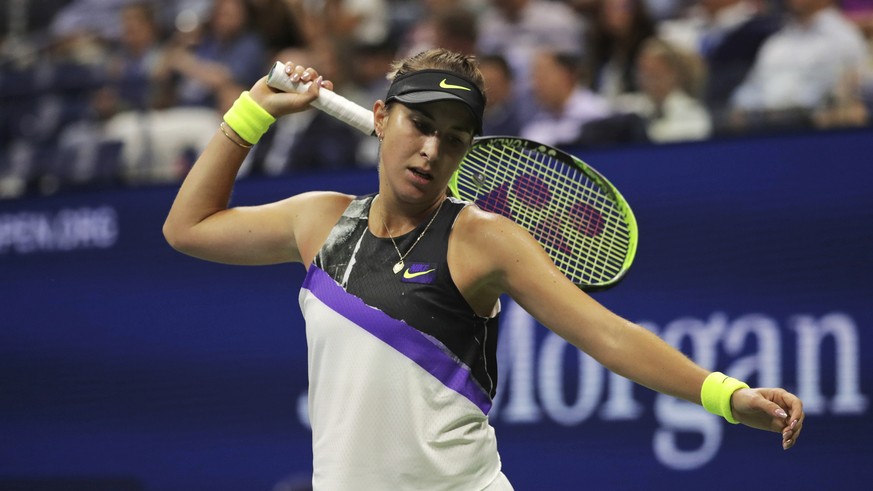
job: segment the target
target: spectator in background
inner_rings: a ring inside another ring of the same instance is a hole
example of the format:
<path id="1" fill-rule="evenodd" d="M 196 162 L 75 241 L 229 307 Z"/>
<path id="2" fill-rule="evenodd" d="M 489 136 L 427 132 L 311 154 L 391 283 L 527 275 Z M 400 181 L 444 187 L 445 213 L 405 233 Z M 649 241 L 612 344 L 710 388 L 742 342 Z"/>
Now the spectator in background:
<path id="1" fill-rule="evenodd" d="M 582 126 L 590 121 L 608 116 L 611 112 L 609 104 L 605 99 L 591 91 L 583 82 L 584 67 L 580 56 L 542 49 L 534 56 L 530 78 L 533 82 L 533 94 L 538 110 L 531 119 L 523 122 L 520 136 L 545 144 L 555 146 L 572 144 L 580 138 Z"/>
<path id="2" fill-rule="evenodd" d="M 44 183 L 59 187 L 114 183 L 117 178 L 123 142 L 112 132 L 107 130 L 110 122 L 116 115 L 131 111 L 141 114 L 151 109 L 154 100 L 152 91 L 156 68 L 162 54 L 160 31 L 153 5 L 147 2 L 134 2 L 126 5 L 117 13 L 120 27 L 117 45 L 111 49 L 105 66 L 106 76 L 104 84 L 93 92 L 89 100 L 89 111 L 79 119 L 65 126 L 59 135 L 58 150 L 50 170 L 45 172 Z"/>
<path id="3" fill-rule="evenodd" d="M 157 67 L 163 54 L 160 31 L 153 8 L 148 2 L 137 2 L 126 6 L 120 13 L 121 32 L 119 46 L 109 58 L 107 65 L 107 72 L 110 86 L 117 94 L 119 105 L 118 110 L 144 110 L 152 107 L 154 102 L 153 83 L 156 76 Z"/>
<path id="4" fill-rule="evenodd" d="M 757 1 L 749 0 L 702 0 L 684 17 L 662 23 L 659 30 L 660 36 L 681 49 L 699 54 L 706 64 L 707 80 L 702 97 L 718 128 L 723 125 L 731 95 L 742 82 L 750 70 L 760 48 L 766 39 L 780 28 L 782 23 L 781 18 L 766 11 L 766 6 Z"/>
<path id="5" fill-rule="evenodd" d="M 466 8 L 449 8 L 438 10 L 433 17 L 434 33 L 434 47 L 439 47 L 463 54 L 475 55 L 477 51 L 478 28 L 476 15 Z"/>
<path id="6" fill-rule="evenodd" d="M 390 33 L 390 14 L 387 0 L 315 0 L 310 3 L 310 18 L 318 20 L 324 28 L 315 30 L 321 36 L 343 41 L 347 41 L 353 44 L 378 44 L 386 41 Z"/>
<path id="7" fill-rule="evenodd" d="M 513 97 L 514 76 L 506 60 L 501 55 L 485 55 L 478 58 L 480 71 L 483 75 L 487 100 L 483 123 L 483 135 L 497 135 L 514 136 L 521 134 L 521 121 L 517 104 Z"/>
<path id="8" fill-rule="evenodd" d="M 52 37 L 56 40 L 60 38 L 77 37 L 84 35 L 93 36 L 105 41 L 113 41 L 118 39 L 121 29 L 117 21 L 120 10 L 131 0 L 70 0 L 57 11 L 52 19 L 50 28 Z M 3 2 L 4 6 L 9 2 Z"/>
<path id="9" fill-rule="evenodd" d="M 194 26 L 193 30 L 179 29 L 173 36 L 157 69 L 156 79 L 168 85 L 159 86 L 164 90 L 156 109 L 145 114 L 127 112 L 118 115 L 107 122 L 107 132 L 111 137 L 123 142 L 121 173 L 123 181 L 133 184 L 177 182 L 186 174 L 195 157 L 205 146 L 221 120 L 220 115 L 227 110 L 241 87 L 251 84 L 262 76 L 267 66 L 263 43 L 251 27 L 252 6 L 247 0 L 214 0 L 210 18 L 205 25 Z"/>
<path id="10" fill-rule="evenodd" d="M 437 30 L 439 22 L 438 17 L 443 13 L 442 17 L 454 11 L 462 11 L 469 12 L 474 22 L 478 22 L 473 14 L 462 0 L 424 0 L 419 7 L 420 12 L 415 21 L 402 32 L 398 52 L 400 56 L 412 56 L 420 52 L 439 46 Z M 478 27 L 474 27 L 472 32 L 476 33 Z M 475 33 L 473 37 L 474 43 L 476 38 Z M 473 50 L 468 52 L 473 53 L 477 50 Z M 465 33 L 464 37 L 469 36 Z"/>
<path id="11" fill-rule="evenodd" d="M 321 170 L 335 170 L 353 168 L 359 164 L 359 145 L 363 137 L 357 130 L 320 111 L 305 111 L 285 116 L 277 120 L 250 153 L 241 170 L 241 174 L 276 175 Z M 277 54 L 280 60 L 291 60 L 298 65 L 323 67 L 320 72 L 325 78 L 337 76 L 337 81 L 344 78 L 340 73 L 341 68 L 334 57 L 338 54 L 334 48 L 321 46 L 317 48 L 289 49 Z M 335 85 L 333 89 L 343 94 L 341 86 Z M 339 41 L 323 40 L 325 44 Z"/>
<path id="12" fill-rule="evenodd" d="M 341 90 L 344 96 L 366 108 L 372 108 L 376 100 L 382 99 L 386 96 L 390 83 L 387 77 L 387 69 L 395 59 L 398 48 L 394 42 L 388 40 L 382 43 L 375 45 L 358 44 L 353 47 L 352 62 L 348 64 L 347 68 L 349 72 L 350 83 Z M 365 138 L 360 140 L 356 160 L 360 166 L 375 166 L 378 159 L 379 143 L 376 138 Z"/>
<path id="13" fill-rule="evenodd" d="M 591 59 L 593 67 L 592 87 L 599 94 L 611 101 L 621 94 L 638 90 L 635 68 L 635 61 L 643 41 L 655 34 L 655 25 L 648 13 L 643 0 L 602 0 L 591 34 Z"/>
<path id="14" fill-rule="evenodd" d="M 515 78 L 515 95 L 522 117 L 529 118 L 535 110 L 532 103 L 530 79 L 531 68 L 534 55 L 541 46 L 547 46 L 556 51 L 580 56 L 584 54 L 586 25 L 584 19 L 565 3 L 545 0 L 490 0 L 488 6 L 479 18 L 477 49 L 480 54 L 500 54 L 506 59 L 513 71 Z"/>
<path id="15" fill-rule="evenodd" d="M 581 16 L 564 3 L 545 0 L 490 0 L 479 21 L 479 51 L 487 54 L 498 53 L 504 54 L 508 60 L 516 56 L 528 58 L 539 46 L 547 45 L 562 52 L 573 53 L 581 53 L 584 41 L 585 24 Z"/>
<path id="16" fill-rule="evenodd" d="M 12 56 L 23 56 L 13 63 L 4 64 L 4 84 L 10 92 L 2 96 L 0 134 L 5 139 L 0 144 L 0 196 L 12 196 L 31 191 L 49 194 L 58 189 L 58 176 L 66 172 L 65 162 L 58 158 L 60 138 L 67 127 L 92 115 L 92 96 L 105 82 L 104 66 L 111 41 L 119 36 L 117 26 L 106 26 L 106 15 L 117 14 L 120 8 L 120 0 L 105 1 L 101 12 L 92 12 L 99 3 L 95 0 L 78 0 L 65 4 L 51 20 L 46 38 L 41 39 L 42 50 L 38 59 L 27 54 L 26 41 L 16 40 L 23 52 L 13 48 Z M 15 36 L 23 36 L 23 32 L 16 32 Z"/>
<path id="17" fill-rule="evenodd" d="M 106 131 L 106 124 L 116 113 L 121 104 L 118 98 L 118 93 L 107 86 L 95 91 L 91 98 L 90 111 L 85 117 L 64 127 L 59 137 L 57 151 L 50 169 L 46 169 L 41 179 L 41 193 L 50 194 L 58 189 L 70 187 L 95 186 L 109 186 L 117 183 L 122 142 Z"/>
<path id="18" fill-rule="evenodd" d="M 353 56 L 354 62 L 348 67 L 353 84 L 351 90 L 345 88 L 344 95 L 355 102 L 367 108 L 371 108 L 374 102 L 385 97 L 390 84 L 387 75 L 387 69 L 396 56 L 397 46 L 393 43 L 388 41 L 375 45 L 361 44 L 354 46 Z"/>
<path id="19" fill-rule="evenodd" d="M 251 0 L 253 5 L 253 28 L 261 37 L 265 45 L 267 59 L 271 61 L 276 60 L 279 52 L 285 48 L 302 47 L 311 42 L 310 33 L 303 27 L 306 20 L 301 6 L 302 2 L 295 0 Z"/>
<path id="20" fill-rule="evenodd" d="M 208 24 L 200 28 L 195 37 L 183 32 L 168 47 L 165 60 L 167 72 L 178 77 L 175 91 L 176 104 L 193 106 L 220 107 L 220 90 L 232 84 L 238 87 L 249 86 L 261 77 L 267 64 L 266 51 L 262 40 L 252 27 L 253 17 L 253 5 L 247 0 L 215 0 Z"/>
<path id="21" fill-rule="evenodd" d="M 663 40 L 656 38 L 651 38 L 643 42 L 636 61 L 639 92 L 620 96 L 616 101 L 617 109 L 626 112 L 630 112 L 641 116 L 645 124 L 647 136 L 650 141 L 658 143 L 706 139 L 710 134 L 712 129 L 711 120 L 705 106 L 695 96 L 699 93 L 703 74 L 700 69 L 702 62 L 695 54 L 682 52 Z"/>
<path id="22" fill-rule="evenodd" d="M 787 7 L 790 12 L 790 21 L 764 43 L 749 74 L 732 97 L 731 127 L 735 130 L 745 130 L 778 127 L 805 127 L 810 125 L 813 111 L 828 105 L 840 83 L 848 78 L 857 78 L 861 68 L 868 58 L 867 48 L 858 27 L 847 20 L 833 4 L 833 0 L 788 0 Z"/>

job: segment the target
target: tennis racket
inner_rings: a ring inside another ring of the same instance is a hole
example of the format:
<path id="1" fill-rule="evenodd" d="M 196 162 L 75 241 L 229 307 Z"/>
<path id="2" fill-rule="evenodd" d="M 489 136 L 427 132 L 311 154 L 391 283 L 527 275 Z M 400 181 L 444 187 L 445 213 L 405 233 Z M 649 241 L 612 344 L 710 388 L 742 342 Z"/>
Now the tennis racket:
<path id="1" fill-rule="evenodd" d="M 473 202 L 484 210 L 506 216 L 527 230 L 538 241 L 561 271 L 580 288 L 587 291 L 602 290 L 615 285 L 625 276 L 634 259 L 637 247 L 638 231 L 635 217 L 625 198 L 605 177 L 581 160 L 563 151 L 525 139 L 510 137 L 482 137 L 476 139 L 449 184 L 450 190 L 459 198 Z M 374 135 L 373 113 L 331 91 L 322 88 L 313 106 L 347 123 L 368 135 Z M 277 62 L 268 75 L 267 84 L 277 90 L 305 92 L 310 84 L 293 83 L 285 73 L 283 63 Z"/>

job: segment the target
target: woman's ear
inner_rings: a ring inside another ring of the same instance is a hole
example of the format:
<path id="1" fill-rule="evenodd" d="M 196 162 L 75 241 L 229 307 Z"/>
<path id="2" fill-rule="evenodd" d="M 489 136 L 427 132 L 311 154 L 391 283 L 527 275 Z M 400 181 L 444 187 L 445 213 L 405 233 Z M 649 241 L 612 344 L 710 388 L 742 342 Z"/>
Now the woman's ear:
<path id="1" fill-rule="evenodd" d="M 373 103 L 373 129 L 376 133 L 376 137 L 378 137 L 380 142 L 385 136 L 385 129 L 388 125 L 388 118 L 391 114 L 391 113 L 386 102 L 380 99 Z"/>
<path id="2" fill-rule="evenodd" d="M 384 101 L 378 99 L 374 104 L 373 110 L 374 116 L 374 128 L 376 136 L 378 137 L 380 141 L 383 139 L 385 122 L 387 121 L 388 114 L 387 107 Z"/>

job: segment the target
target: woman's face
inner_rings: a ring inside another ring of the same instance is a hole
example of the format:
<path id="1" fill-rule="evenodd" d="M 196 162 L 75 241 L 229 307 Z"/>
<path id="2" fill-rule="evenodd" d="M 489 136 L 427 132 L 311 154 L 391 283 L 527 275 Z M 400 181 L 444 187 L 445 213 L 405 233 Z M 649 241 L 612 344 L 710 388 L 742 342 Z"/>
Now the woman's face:
<path id="1" fill-rule="evenodd" d="M 376 104 L 377 122 L 377 133 L 383 136 L 380 155 L 380 193 L 390 193 L 402 201 L 412 203 L 433 201 L 444 193 L 450 178 L 471 145 L 475 126 L 474 117 L 462 102 L 442 101 L 410 106 L 394 102 L 389 109 L 380 101 Z"/>

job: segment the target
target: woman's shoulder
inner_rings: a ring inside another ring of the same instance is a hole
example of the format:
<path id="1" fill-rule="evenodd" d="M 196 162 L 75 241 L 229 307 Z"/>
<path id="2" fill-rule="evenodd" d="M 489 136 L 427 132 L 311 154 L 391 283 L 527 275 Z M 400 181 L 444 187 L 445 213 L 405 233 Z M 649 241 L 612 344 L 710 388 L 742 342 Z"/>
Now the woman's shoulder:
<path id="1" fill-rule="evenodd" d="M 301 259 L 307 267 L 328 236 L 331 230 L 355 198 L 355 196 L 329 191 L 312 191 L 293 196 L 278 204 L 285 207 L 284 214 L 293 224 L 295 240 Z"/>
<path id="2" fill-rule="evenodd" d="M 309 214 L 315 214 L 323 216 L 328 215 L 341 215 L 345 210 L 357 197 L 353 195 L 332 191 L 309 191 L 294 196 L 284 201 L 292 206 L 295 210 Z"/>
<path id="3" fill-rule="evenodd" d="M 296 199 L 313 202 L 344 202 L 347 204 L 358 197 L 357 196 L 335 191 L 313 190 L 315 191 L 307 191 L 294 196 L 292 199 Z"/>
<path id="4" fill-rule="evenodd" d="M 453 236 L 472 247 L 478 249 L 508 236 L 522 230 L 516 223 L 500 214 L 484 210 L 473 204 L 467 204 L 457 216 L 453 229 Z"/>
<path id="5" fill-rule="evenodd" d="M 283 220 L 289 220 L 293 223 L 295 228 L 304 232 L 310 232 L 314 229 L 319 229 L 332 226 L 345 211 L 354 200 L 355 196 L 329 191 L 310 191 L 295 195 L 267 206 L 270 207 L 283 216 Z"/>
<path id="6" fill-rule="evenodd" d="M 541 247 L 526 230 L 505 216 L 483 210 L 476 206 L 467 206 L 459 215 L 451 236 L 449 246 L 449 264 L 454 282 L 473 308 L 481 315 L 488 315 L 499 295 L 506 293 L 513 284 L 527 280 L 529 276 L 519 275 L 520 270 L 542 271 L 543 262 L 531 261 L 539 257 L 547 257 Z"/>

